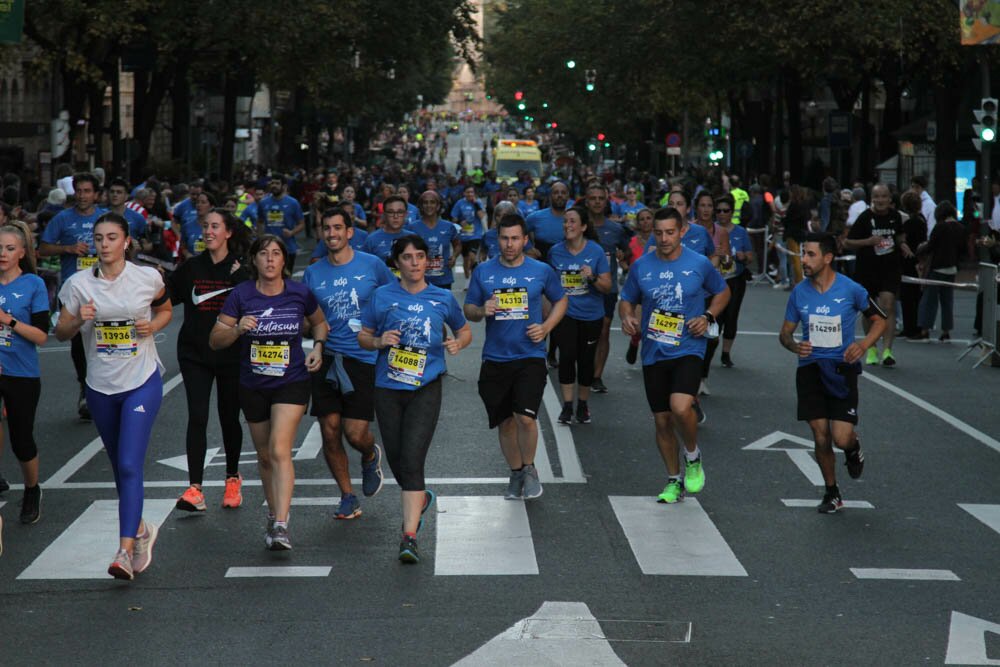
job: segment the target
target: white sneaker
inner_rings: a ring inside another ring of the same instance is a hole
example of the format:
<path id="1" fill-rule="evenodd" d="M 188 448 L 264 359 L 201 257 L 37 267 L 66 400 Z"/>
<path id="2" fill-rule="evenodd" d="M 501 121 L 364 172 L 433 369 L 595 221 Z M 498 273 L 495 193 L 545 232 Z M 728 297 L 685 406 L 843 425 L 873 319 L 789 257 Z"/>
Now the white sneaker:
<path id="1" fill-rule="evenodd" d="M 700 383 L 698 394 L 701 395 L 710 396 L 711 394 L 706 381 L 703 379 Z"/>

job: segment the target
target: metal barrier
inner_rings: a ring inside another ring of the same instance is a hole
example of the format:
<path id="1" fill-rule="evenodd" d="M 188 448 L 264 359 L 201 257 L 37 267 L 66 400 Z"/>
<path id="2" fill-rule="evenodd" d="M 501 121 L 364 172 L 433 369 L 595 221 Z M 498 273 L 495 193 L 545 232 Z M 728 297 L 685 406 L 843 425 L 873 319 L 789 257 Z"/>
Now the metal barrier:
<path id="1" fill-rule="evenodd" d="M 1000 278 L 1000 273 L 996 264 L 980 263 L 978 273 L 978 288 L 982 295 L 983 310 L 981 323 L 982 329 L 980 338 L 970 342 L 965 351 L 957 359 L 962 359 L 975 349 L 980 349 L 981 355 L 972 368 L 975 369 L 989 359 L 992 366 L 1000 366 L 1000 355 L 997 354 L 998 324 L 1000 320 L 1000 309 L 997 304 L 998 282 Z"/>
<path id="2" fill-rule="evenodd" d="M 757 265 L 757 271 L 748 285 L 753 285 L 767 281 L 773 285 L 777 282 L 767 273 L 767 259 L 771 237 L 769 226 L 753 229 L 747 228 L 748 234 L 753 235 L 764 234 L 762 247 L 762 251 L 758 253 L 756 248 L 753 248 Z"/>

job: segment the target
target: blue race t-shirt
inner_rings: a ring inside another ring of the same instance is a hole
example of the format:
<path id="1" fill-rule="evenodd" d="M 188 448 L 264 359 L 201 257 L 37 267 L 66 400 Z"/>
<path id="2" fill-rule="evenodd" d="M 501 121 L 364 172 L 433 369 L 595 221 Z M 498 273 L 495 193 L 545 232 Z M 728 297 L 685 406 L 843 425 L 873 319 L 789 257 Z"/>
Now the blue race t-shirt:
<path id="1" fill-rule="evenodd" d="M 540 205 L 538 200 L 527 201 L 522 199 L 518 201 L 517 206 L 518 211 L 523 218 L 527 219 L 527 217 L 540 210 Z"/>
<path id="2" fill-rule="evenodd" d="M 94 223 L 107 210 L 97 207 L 91 215 L 83 216 L 74 208 L 63 210 L 51 219 L 41 235 L 41 242 L 66 246 L 71 246 L 81 242 L 88 244 L 90 250 L 86 256 L 80 256 L 70 253 L 60 254 L 61 272 L 61 282 L 65 283 L 74 273 L 80 270 L 93 267 L 98 261 L 93 240 Z"/>
<path id="3" fill-rule="evenodd" d="M 451 285 L 454 281 L 452 270 L 449 263 L 452 251 L 452 240 L 458 237 L 458 230 L 456 225 L 444 220 L 438 220 L 433 229 L 429 228 L 421 219 L 409 228 L 409 233 L 418 235 L 423 238 L 429 248 L 426 275 L 426 281 L 434 285 L 446 287 Z"/>
<path id="4" fill-rule="evenodd" d="M 482 307 L 491 297 L 496 297 L 497 307 L 495 315 L 486 319 L 486 335 L 482 355 L 485 360 L 504 362 L 517 359 L 545 357 L 545 341 L 534 343 L 529 338 L 526 331 L 529 324 L 539 324 L 543 323 L 542 294 L 553 304 L 564 297 L 564 291 L 555 272 L 549 265 L 525 256 L 520 266 L 508 267 L 502 264 L 499 258 L 478 265 L 472 275 L 464 303 Z"/>
<path id="5" fill-rule="evenodd" d="M 259 209 L 264 217 L 266 233 L 277 236 L 285 242 L 289 253 L 296 253 L 298 249 L 297 242 L 294 236 L 286 238 L 283 234 L 283 230 L 293 230 L 304 218 L 300 204 L 293 197 L 286 195 L 276 198 L 272 195 L 268 195 L 259 203 Z"/>
<path id="6" fill-rule="evenodd" d="M 617 270 L 618 266 L 617 251 L 621 250 L 626 256 L 630 255 L 629 241 L 631 237 L 631 232 L 618 222 L 605 219 L 603 224 L 599 226 L 595 225 L 600 245 L 604 250 L 612 277 L 612 287 L 611 294 L 617 294 L 618 290 Z"/>
<path id="7" fill-rule="evenodd" d="M 529 231 L 533 233 L 536 243 L 540 241 L 550 245 L 560 242 L 564 239 L 563 216 L 558 216 L 553 213 L 551 208 L 544 208 L 530 215 L 526 220 Z"/>
<path id="8" fill-rule="evenodd" d="M 483 235 L 483 229 L 482 222 L 477 214 L 482 208 L 478 202 L 470 202 L 464 199 L 455 203 L 451 211 L 451 220 L 460 226 L 460 237 L 462 241 L 481 239 Z"/>
<path id="9" fill-rule="evenodd" d="M 351 261 L 343 265 L 333 265 L 326 256 L 305 269 L 303 281 L 310 289 L 322 308 L 330 329 L 323 353 L 339 353 L 373 365 L 376 360 L 376 352 L 362 349 L 356 339 L 361 327 L 361 310 L 376 288 L 396 280 L 383 261 L 376 257 L 362 252 L 356 252 Z"/>
<path id="10" fill-rule="evenodd" d="M 733 225 L 729 232 L 729 237 L 730 249 L 733 259 L 730 269 L 727 270 L 719 268 L 723 276 L 727 280 L 741 276 L 745 269 L 745 264 L 736 259 L 736 252 L 746 253 L 752 251 L 752 247 L 748 232 L 743 225 Z"/>
<path id="11" fill-rule="evenodd" d="M 402 229 L 398 232 L 392 233 L 380 228 L 369 234 L 360 250 L 378 257 L 388 264 L 391 258 L 391 254 L 392 246 L 395 240 L 403 236 L 411 235 L 413 233 L 407 229 Z"/>
<path id="12" fill-rule="evenodd" d="M 500 255 L 500 251 L 498 237 L 498 229 L 495 227 L 485 231 L 481 242 L 487 253 L 487 259 L 492 259 Z M 530 239 L 527 239 L 524 247 L 524 251 L 531 250 L 534 246 Z"/>
<path id="13" fill-rule="evenodd" d="M 124 217 L 129 224 L 130 232 L 130 236 L 134 238 L 141 238 L 145 235 L 147 228 L 147 221 L 140 212 L 127 207 L 124 210 Z"/>
<path id="14" fill-rule="evenodd" d="M 598 320 L 604 318 L 604 302 L 603 295 L 579 273 L 584 265 L 589 266 L 595 278 L 611 271 L 606 256 L 600 245 L 591 240 L 586 240 L 584 247 L 579 253 L 574 255 L 566 246 L 565 242 L 558 243 L 549 250 L 548 262 L 558 274 L 562 288 L 569 299 L 566 315 L 576 320 L 587 321 Z"/>
<path id="15" fill-rule="evenodd" d="M 797 284 L 789 296 L 784 319 L 789 322 L 802 324 L 802 338 L 811 342 L 813 347 L 812 353 L 807 357 L 798 359 L 801 366 L 813 363 L 820 359 L 844 360 L 844 352 L 855 340 L 855 328 L 858 316 L 869 308 L 869 297 L 865 288 L 844 275 L 837 273 L 831 286 L 825 293 L 819 293 L 808 278 Z"/>
<path id="16" fill-rule="evenodd" d="M 319 308 L 316 298 L 305 284 L 285 279 L 283 293 L 273 296 L 267 296 L 258 291 L 254 280 L 246 281 L 233 288 L 220 312 L 238 320 L 247 314 L 257 318 L 257 328 L 240 336 L 238 343 L 241 347 L 240 360 L 240 384 L 250 389 L 274 389 L 293 382 L 308 380 L 309 374 L 304 364 L 305 355 L 302 348 L 302 321 Z"/>
<path id="17" fill-rule="evenodd" d="M 704 336 L 694 337 L 686 326 L 689 321 L 704 314 L 706 299 L 727 289 L 725 281 L 708 259 L 686 248 L 682 248 L 680 256 L 674 261 L 661 260 L 655 252 L 646 254 L 632 265 L 621 295 L 622 300 L 641 305 L 642 364 L 653 365 L 658 361 L 692 355 L 704 358 L 707 340 Z"/>
<path id="18" fill-rule="evenodd" d="M 638 212 L 647 207 L 641 202 L 637 202 L 633 205 L 625 201 L 623 202 L 614 204 L 613 209 L 616 215 L 622 218 L 622 223 L 628 225 L 635 221 Z"/>
<path id="19" fill-rule="evenodd" d="M 698 223 L 686 223 L 686 230 L 681 237 L 681 245 L 688 249 L 705 256 L 710 257 L 715 254 L 715 246 L 714 241 L 710 233 Z M 656 243 L 655 233 L 650 235 L 645 248 L 645 252 L 655 249 Z"/>
<path id="20" fill-rule="evenodd" d="M 353 205 L 353 211 L 355 219 L 367 222 L 366 214 L 363 208 L 359 203 L 355 202 Z"/>
<path id="21" fill-rule="evenodd" d="M 50 311 L 48 293 L 43 279 L 34 274 L 23 273 L 7 285 L 0 284 L 0 308 L 20 322 L 30 325 L 33 314 Z M 34 378 L 40 377 L 40 373 L 37 346 L 6 325 L 0 324 L 0 373 L 7 376 Z"/>
<path id="22" fill-rule="evenodd" d="M 256 227 L 258 220 L 258 208 L 256 200 L 246 205 L 243 211 L 240 215 L 240 220 L 242 221 L 252 229 Z"/>
<path id="23" fill-rule="evenodd" d="M 203 229 L 201 224 L 196 219 L 194 222 L 186 223 L 181 227 L 181 239 L 183 244 L 193 256 L 199 254 L 205 250 L 205 244 L 203 238 Z"/>
<path id="24" fill-rule="evenodd" d="M 190 198 L 186 198 L 175 206 L 172 212 L 173 216 L 174 226 L 180 228 L 188 224 L 196 222 L 198 217 L 195 204 Z"/>
<path id="25" fill-rule="evenodd" d="M 443 329 L 446 324 L 455 332 L 465 326 L 466 320 L 459 305 L 449 290 L 431 285 L 416 294 L 408 293 L 396 280 L 378 288 L 362 310 L 362 326 L 372 330 L 377 337 L 389 330 L 400 331 L 400 344 L 378 351 L 375 374 L 377 387 L 401 390 L 417 390 L 438 378 L 446 369 L 443 342 Z"/>
<path id="26" fill-rule="evenodd" d="M 419 208 L 415 205 L 411 203 L 407 203 L 406 225 L 411 225 L 419 221 L 421 217 L 420 215 Z"/>

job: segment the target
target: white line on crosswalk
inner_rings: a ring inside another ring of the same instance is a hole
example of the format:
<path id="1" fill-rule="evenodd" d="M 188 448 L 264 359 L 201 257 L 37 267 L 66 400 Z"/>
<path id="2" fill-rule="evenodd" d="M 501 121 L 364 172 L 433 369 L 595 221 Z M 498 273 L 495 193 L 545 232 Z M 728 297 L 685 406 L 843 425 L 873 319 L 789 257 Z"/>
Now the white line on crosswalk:
<path id="1" fill-rule="evenodd" d="M 875 568 L 850 568 L 851 572 L 859 579 L 894 580 L 950 581 L 960 581 L 959 577 L 950 570 L 934 569 Z"/>
<path id="2" fill-rule="evenodd" d="M 659 504 L 651 497 L 611 496 L 609 500 L 643 574 L 668 575 L 724 576 L 748 576 L 746 571 L 698 501 L 692 497 L 673 505 Z"/>
<path id="3" fill-rule="evenodd" d="M 1000 505 L 980 504 L 958 504 L 964 510 L 996 532 L 1000 535 Z"/>
<path id="4" fill-rule="evenodd" d="M 539 574 L 528 517 L 523 501 L 509 501 L 497 496 L 440 496 L 437 501 L 438 512 L 436 516 L 437 537 L 435 555 L 435 575 L 518 575 Z"/>
<path id="5" fill-rule="evenodd" d="M 322 437 L 319 422 L 317 421 L 312 424 L 297 451 L 293 460 L 310 460 L 316 457 L 322 447 Z"/>
<path id="6" fill-rule="evenodd" d="M 814 508 L 820 503 L 815 499 L 781 499 L 781 501 L 786 507 L 801 508 Z M 861 500 L 844 500 L 843 503 L 844 508 L 855 509 L 874 509 L 873 505 L 867 501 Z"/>
<path id="7" fill-rule="evenodd" d="M 327 577 L 332 570 L 332 566 L 258 566 L 254 567 L 229 567 L 224 577 L 231 578 L 289 577 Z"/>
<path id="8" fill-rule="evenodd" d="M 569 426 L 558 424 L 558 415 L 561 409 L 561 404 L 551 383 L 547 381 L 544 389 L 543 400 L 549 423 L 552 429 L 562 472 L 562 481 L 573 483 L 586 483 L 572 433 Z"/>
<path id="9" fill-rule="evenodd" d="M 507 487 L 508 477 L 458 477 L 452 478 L 442 477 L 440 478 L 427 478 L 425 481 L 428 486 L 447 486 L 451 485 L 482 486 L 496 485 L 499 492 Z M 115 482 L 66 482 L 58 485 L 44 485 L 46 491 L 53 490 L 115 489 Z M 143 488 L 187 488 L 191 482 L 185 480 L 146 480 Z M 336 482 L 331 479 L 312 479 L 300 478 L 295 480 L 296 486 L 336 486 Z M 224 487 L 224 480 L 204 480 L 203 487 Z M 262 482 L 258 479 L 244 479 L 243 487 L 260 487 Z M 396 485 L 395 479 L 387 478 L 383 481 L 385 485 Z M 554 478 L 549 483 L 563 483 L 562 478 Z M 352 485 L 361 485 L 361 479 L 352 479 Z"/>
<path id="10" fill-rule="evenodd" d="M 19 575 L 17 579 L 108 579 L 107 568 L 114 555 L 119 540 L 118 500 L 101 500 L 94 502 L 68 527 Z M 174 507 L 175 499 L 163 500 L 144 500 L 143 518 L 160 525 Z"/>

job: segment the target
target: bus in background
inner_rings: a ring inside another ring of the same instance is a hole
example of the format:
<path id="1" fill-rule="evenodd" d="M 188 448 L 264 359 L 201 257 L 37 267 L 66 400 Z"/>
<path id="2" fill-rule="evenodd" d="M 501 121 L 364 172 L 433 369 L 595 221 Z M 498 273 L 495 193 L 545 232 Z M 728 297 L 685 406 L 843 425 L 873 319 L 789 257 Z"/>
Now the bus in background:
<path id="1" fill-rule="evenodd" d="M 541 152 L 534 140 L 508 139 L 500 139 L 494 151 L 493 170 L 499 183 L 505 181 L 512 183 L 517 180 L 519 171 L 527 171 L 531 176 L 535 186 L 539 186 L 542 175 L 542 167 Z"/>

